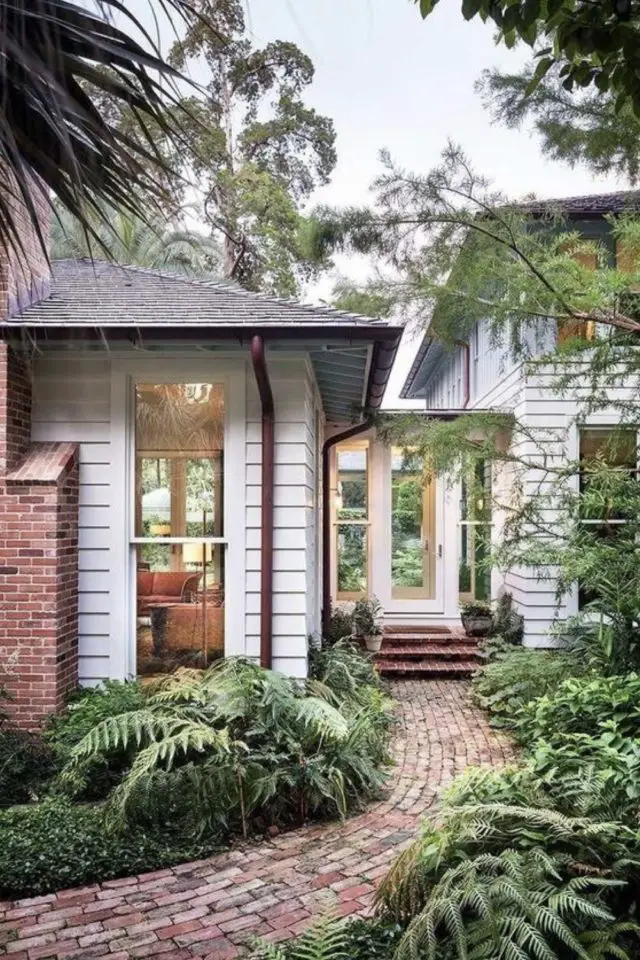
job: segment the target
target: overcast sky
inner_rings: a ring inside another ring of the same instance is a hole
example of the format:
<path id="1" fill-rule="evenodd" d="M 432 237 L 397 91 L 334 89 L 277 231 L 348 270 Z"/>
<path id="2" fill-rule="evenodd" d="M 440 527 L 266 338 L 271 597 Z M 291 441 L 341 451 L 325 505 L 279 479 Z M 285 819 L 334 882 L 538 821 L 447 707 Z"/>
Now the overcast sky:
<path id="1" fill-rule="evenodd" d="M 338 164 L 330 184 L 318 191 L 311 202 L 349 204 L 368 201 L 368 188 L 379 169 L 378 150 L 387 146 L 398 163 L 424 172 L 436 163 L 448 138 L 463 146 L 477 171 L 491 177 L 499 189 L 513 198 L 534 192 L 543 198 L 624 188 L 627 184 L 613 179 L 594 178 L 586 170 L 550 162 L 542 154 L 537 140 L 526 130 L 509 130 L 492 123 L 473 87 L 484 68 L 495 66 L 514 71 L 526 58 L 524 51 L 509 51 L 494 44 L 492 28 L 479 22 L 466 23 L 461 16 L 459 0 L 442 0 L 432 17 L 423 22 L 412 0 L 246 0 L 248 30 L 257 45 L 276 39 L 295 41 L 312 58 L 316 69 L 315 82 L 306 95 L 307 102 L 334 120 L 337 132 Z M 362 280 L 366 264 L 341 258 L 340 272 Z M 416 347 L 403 350 L 402 367 L 395 376 L 395 388 Z M 308 293 L 314 298 L 328 294 L 332 284 L 328 281 Z"/>

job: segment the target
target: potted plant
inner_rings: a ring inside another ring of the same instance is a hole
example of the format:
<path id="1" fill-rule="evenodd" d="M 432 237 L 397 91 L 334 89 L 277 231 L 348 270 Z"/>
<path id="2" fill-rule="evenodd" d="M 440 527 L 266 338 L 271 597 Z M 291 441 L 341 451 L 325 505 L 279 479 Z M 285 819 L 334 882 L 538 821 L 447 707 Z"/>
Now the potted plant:
<path id="1" fill-rule="evenodd" d="M 367 598 L 356 601 L 353 613 L 354 634 L 364 640 L 366 648 L 369 652 L 376 653 L 380 651 L 383 637 L 382 624 L 382 608 L 377 598 L 374 596 Z"/>
<path id="2" fill-rule="evenodd" d="M 486 636 L 490 633 L 493 621 L 491 608 L 488 603 L 478 602 L 472 602 L 461 605 L 461 620 L 466 632 L 470 636 L 480 637 Z"/>

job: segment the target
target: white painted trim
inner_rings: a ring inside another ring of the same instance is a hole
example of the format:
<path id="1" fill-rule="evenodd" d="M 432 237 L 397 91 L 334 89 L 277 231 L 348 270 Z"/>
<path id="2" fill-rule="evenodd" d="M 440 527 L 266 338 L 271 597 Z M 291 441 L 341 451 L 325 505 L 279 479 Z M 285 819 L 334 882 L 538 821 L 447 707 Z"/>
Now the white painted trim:
<path id="1" fill-rule="evenodd" d="M 132 616 L 135 608 L 130 595 L 131 583 L 135 582 L 131 572 L 132 558 L 127 538 L 129 526 L 129 510 L 128 497 L 124 494 L 129 488 L 128 480 L 130 463 L 127 426 L 129 418 L 130 378 L 125 371 L 114 370 L 113 364 L 111 368 L 110 429 L 110 456 L 113 490 L 121 493 L 114 496 L 109 515 L 110 565 L 109 575 L 111 604 L 109 623 L 109 675 L 113 680 L 131 677 L 134 672 L 133 655 L 135 651 L 130 642 L 132 634 Z"/>
<path id="2" fill-rule="evenodd" d="M 455 552 L 455 543 L 446 524 L 448 520 L 445 510 L 445 480 L 439 476 L 436 481 L 435 501 L 436 545 L 435 596 L 431 598 L 397 598 L 392 596 L 391 575 L 392 533 L 391 448 L 378 440 L 371 440 L 371 538 L 372 546 L 370 576 L 371 592 L 378 597 L 386 614 L 392 617 L 410 615 L 416 618 L 445 613 L 445 582 L 451 554 Z M 438 553 L 438 545 L 442 545 L 442 558 Z"/>
<path id="3" fill-rule="evenodd" d="M 224 488 L 225 566 L 225 652 L 230 655 L 244 653 L 246 592 L 245 587 L 246 541 L 245 506 L 246 450 L 246 358 L 237 354 L 204 356 L 200 353 L 189 354 L 111 355 L 111 466 L 114 488 L 123 492 L 113 505 L 110 521 L 111 562 L 110 579 L 111 608 L 109 673 L 111 677 L 121 678 L 135 673 L 135 560 L 132 545 L 140 539 L 134 536 L 133 521 L 134 486 L 131 480 L 134 451 L 133 406 L 132 399 L 134 382 L 175 383 L 197 381 L 221 383 L 224 389 L 225 403 Z M 214 542 L 220 538 L 207 538 Z"/>

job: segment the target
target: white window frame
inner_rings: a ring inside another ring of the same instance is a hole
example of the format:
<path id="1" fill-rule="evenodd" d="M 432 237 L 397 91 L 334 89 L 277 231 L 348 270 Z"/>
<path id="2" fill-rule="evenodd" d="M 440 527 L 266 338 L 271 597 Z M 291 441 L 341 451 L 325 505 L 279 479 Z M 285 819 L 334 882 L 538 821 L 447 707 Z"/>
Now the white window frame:
<path id="1" fill-rule="evenodd" d="M 200 382 L 220 384 L 224 390 L 225 418 L 223 484 L 224 537 L 195 538 L 183 537 L 154 537 L 154 543 L 221 543 L 225 552 L 225 655 L 240 655 L 245 653 L 246 568 L 246 360 L 232 353 L 203 358 L 202 353 L 167 352 L 136 357 L 112 355 L 111 374 L 111 460 L 113 489 L 122 493 L 114 497 L 110 517 L 110 593 L 111 597 L 109 674 L 113 678 L 134 677 L 136 668 L 136 592 L 135 549 L 137 543 L 149 542 L 147 538 L 135 536 L 135 418 L 134 388 L 136 383 L 179 383 Z M 238 496 L 238 477 L 243 479 L 242 495 Z"/>

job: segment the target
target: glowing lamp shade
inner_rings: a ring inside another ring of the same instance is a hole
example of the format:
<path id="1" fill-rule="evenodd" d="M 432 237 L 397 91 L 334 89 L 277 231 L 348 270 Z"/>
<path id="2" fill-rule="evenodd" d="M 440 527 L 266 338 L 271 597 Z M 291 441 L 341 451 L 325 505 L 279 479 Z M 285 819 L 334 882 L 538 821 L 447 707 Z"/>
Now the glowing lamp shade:
<path id="1" fill-rule="evenodd" d="M 210 563 L 212 558 L 212 543 L 186 543 L 182 545 L 182 556 L 184 564 L 201 564 L 203 560 L 203 554 L 206 563 Z"/>

